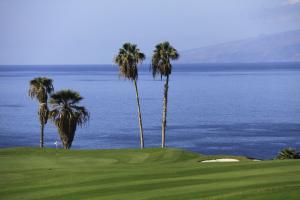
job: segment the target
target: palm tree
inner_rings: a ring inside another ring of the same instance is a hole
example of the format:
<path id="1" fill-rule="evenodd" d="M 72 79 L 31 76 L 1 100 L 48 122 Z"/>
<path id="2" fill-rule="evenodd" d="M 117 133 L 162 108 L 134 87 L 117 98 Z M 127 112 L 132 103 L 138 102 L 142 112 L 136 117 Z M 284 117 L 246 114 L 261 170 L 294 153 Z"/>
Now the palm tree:
<path id="1" fill-rule="evenodd" d="M 295 150 L 297 149 L 292 148 L 288 147 L 290 148 L 285 148 L 281 150 L 278 154 L 276 158 L 277 159 L 283 160 L 284 159 L 300 159 L 300 153 Z"/>
<path id="2" fill-rule="evenodd" d="M 81 126 L 87 122 L 89 118 L 89 114 L 85 107 L 76 105 L 83 99 L 78 92 L 70 90 L 61 90 L 51 95 L 50 103 L 52 108 L 49 114 L 50 117 L 58 129 L 59 134 L 63 145 L 64 149 L 68 149 L 71 148 L 75 133 L 77 125 Z"/>
<path id="3" fill-rule="evenodd" d="M 165 140 L 166 126 L 167 120 L 166 122 L 167 114 L 168 90 L 169 75 L 170 75 L 172 71 L 172 67 L 171 60 L 176 60 L 180 57 L 176 49 L 171 46 L 169 42 L 164 42 L 156 45 L 155 48 L 154 53 L 152 57 L 152 61 L 151 68 L 154 79 L 156 75 L 160 75 L 161 80 L 163 76 L 166 77 L 164 88 L 163 110 L 162 119 L 162 142 L 161 147 L 164 148 L 165 146 Z"/>
<path id="4" fill-rule="evenodd" d="M 119 54 L 115 57 L 114 61 L 119 67 L 119 75 L 125 78 L 126 79 L 133 81 L 136 93 L 137 104 L 138 110 L 138 115 L 140 134 L 140 146 L 142 150 L 144 147 L 143 129 L 142 124 L 142 119 L 140 106 L 138 90 L 137 86 L 138 72 L 138 64 L 139 64 L 145 59 L 145 55 L 142 53 L 140 51 L 137 47 L 137 45 L 129 43 L 125 43 L 119 50 Z"/>
<path id="5" fill-rule="evenodd" d="M 38 100 L 39 104 L 39 109 L 38 113 L 40 122 L 40 147 L 43 148 L 44 146 L 44 127 L 46 123 L 47 123 L 49 110 L 47 104 L 48 94 L 50 94 L 54 91 L 52 78 L 51 79 L 44 77 L 39 77 L 30 81 L 30 88 L 28 93 L 31 98 L 35 98 Z"/>

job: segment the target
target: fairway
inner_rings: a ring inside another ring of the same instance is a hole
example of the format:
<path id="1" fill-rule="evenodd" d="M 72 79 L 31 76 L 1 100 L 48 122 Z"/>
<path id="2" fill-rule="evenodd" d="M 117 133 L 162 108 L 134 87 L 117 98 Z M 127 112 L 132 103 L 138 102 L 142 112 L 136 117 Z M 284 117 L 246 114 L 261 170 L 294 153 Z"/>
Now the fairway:
<path id="1" fill-rule="evenodd" d="M 64 199 L 68 200 L 85 199 L 94 200 L 98 199 L 105 200 L 127 199 L 132 200 L 144 200 L 175 199 L 179 200 L 202 199 L 279 199 L 300 199 L 300 160 L 268 161 L 255 162 L 242 157 L 226 156 L 206 156 L 178 149 L 147 149 L 143 150 L 133 149 L 107 150 L 65 150 L 25 148 L 0 149 L 0 199 L 10 200 L 29 199 L 53 200 Z M 220 158 L 238 158 L 241 162 L 231 163 L 201 163 L 202 160 Z"/>

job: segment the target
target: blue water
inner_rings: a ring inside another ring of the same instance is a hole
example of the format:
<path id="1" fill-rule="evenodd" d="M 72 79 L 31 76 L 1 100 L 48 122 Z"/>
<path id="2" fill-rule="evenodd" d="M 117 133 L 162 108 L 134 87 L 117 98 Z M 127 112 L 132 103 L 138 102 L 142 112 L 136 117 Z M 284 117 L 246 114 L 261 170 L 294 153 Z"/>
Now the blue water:
<path id="1" fill-rule="evenodd" d="M 232 154 L 265 159 L 274 157 L 281 148 L 289 146 L 300 149 L 300 64 L 260 64 L 194 65 L 175 65 L 174 70 L 170 78 L 169 89 L 168 123 L 167 134 L 167 146 L 182 148 L 207 154 Z M 91 114 L 90 122 L 82 128 L 78 128 L 72 148 L 139 148 L 139 134 L 135 93 L 132 82 L 118 78 L 117 66 L 0 66 L 0 147 L 25 146 L 39 146 L 39 124 L 37 116 L 38 103 L 27 96 L 29 79 L 39 76 L 46 76 L 54 79 L 55 90 L 70 88 L 80 92 L 85 98 L 81 104 L 87 107 Z M 161 120 L 163 85 L 163 81 L 153 79 L 147 66 L 140 70 L 138 84 L 140 95 L 146 147 L 160 147 L 161 135 Z M 45 130 L 45 142 L 47 147 L 54 147 L 54 142 L 59 139 L 56 128 L 49 122 Z"/>

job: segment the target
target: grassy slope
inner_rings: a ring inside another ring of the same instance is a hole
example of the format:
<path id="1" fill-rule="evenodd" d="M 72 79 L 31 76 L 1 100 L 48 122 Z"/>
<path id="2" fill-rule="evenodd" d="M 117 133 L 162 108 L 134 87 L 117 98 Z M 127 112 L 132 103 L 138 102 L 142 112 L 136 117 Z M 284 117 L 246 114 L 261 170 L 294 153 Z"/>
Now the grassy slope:
<path id="1" fill-rule="evenodd" d="M 237 163 L 200 163 L 199 160 L 207 159 L 207 156 L 200 155 L 176 149 L 169 149 L 163 150 L 159 149 L 133 150 L 73 150 L 69 151 L 49 149 L 45 151 L 31 148 L 18 148 L 14 149 L 0 149 L 0 199 L 41 199 L 45 200 L 62 199 L 101 199 L 105 200 L 116 199 L 128 199 L 132 200 L 139 199 L 155 200 L 162 199 L 166 200 L 171 199 L 185 200 L 192 199 L 231 199 L 299 199 L 300 193 L 300 160 L 274 161 L 268 161 L 256 162 L 241 158 L 244 161 Z"/>

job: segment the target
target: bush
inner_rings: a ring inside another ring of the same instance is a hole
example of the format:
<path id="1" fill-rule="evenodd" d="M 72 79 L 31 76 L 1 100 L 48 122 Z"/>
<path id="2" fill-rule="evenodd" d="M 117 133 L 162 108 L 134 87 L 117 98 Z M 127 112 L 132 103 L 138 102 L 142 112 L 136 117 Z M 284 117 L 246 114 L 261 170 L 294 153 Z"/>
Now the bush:
<path id="1" fill-rule="evenodd" d="M 278 154 L 276 158 L 277 159 L 283 160 L 284 159 L 300 159 L 300 153 L 295 150 L 297 149 L 292 148 L 288 147 L 290 148 L 285 148 L 281 150 Z"/>

